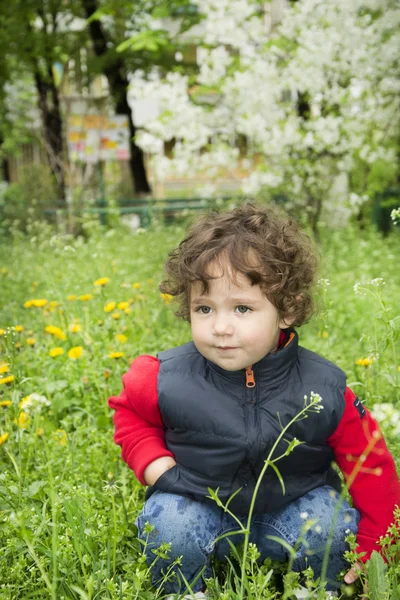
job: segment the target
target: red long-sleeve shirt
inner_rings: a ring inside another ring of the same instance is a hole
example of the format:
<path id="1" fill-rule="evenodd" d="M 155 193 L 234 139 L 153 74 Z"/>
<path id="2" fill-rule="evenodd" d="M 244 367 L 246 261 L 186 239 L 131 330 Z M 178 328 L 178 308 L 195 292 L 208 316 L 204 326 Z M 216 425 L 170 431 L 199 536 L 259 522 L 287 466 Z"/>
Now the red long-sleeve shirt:
<path id="1" fill-rule="evenodd" d="M 365 552 L 363 561 L 369 559 L 373 550 L 379 551 L 378 541 L 393 521 L 393 512 L 396 505 L 400 505 L 400 484 L 396 471 L 394 460 L 387 447 L 377 423 L 368 410 L 359 403 L 355 406 L 356 395 L 347 387 L 344 395 L 345 407 L 340 423 L 333 434 L 327 441 L 333 450 L 338 465 L 344 475 L 356 509 L 360 512 L 361 518 L 357 533 L 358 552 Z M 137 358 L 132 364 L 130 369 L 123 377 L 124 389 L 120 395 L 109 398 L 109 406 L 115 410 L 114 419 L 115 430 L 114 441 L 122 447 L 122 458 L 135 473 L 140 482 L 145 485 L 143 474 L 147 466 L 156 459 L 165 456 L 175 457 L 166 447 L 164 437 L 164 426 L 158 406 L 157 381 L 159 362 L 155 357 L 145 355 Z"/>

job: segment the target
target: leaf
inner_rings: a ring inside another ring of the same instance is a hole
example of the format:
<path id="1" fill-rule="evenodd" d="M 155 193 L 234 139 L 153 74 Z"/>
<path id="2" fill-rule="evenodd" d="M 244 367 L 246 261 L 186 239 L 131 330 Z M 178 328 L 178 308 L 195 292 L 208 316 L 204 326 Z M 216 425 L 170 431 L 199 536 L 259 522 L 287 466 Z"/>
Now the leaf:
<path id="1" fill-rule="evenodd" d="M 36 496 L 41 489 L 46 486 L 46 482 L 41 480 L 37 480 L 39 481 L 34 481 L 29 487 L 25 489 L 22 495 L 25 497 L 28 497 L 32 498 Z"/>
<path id="2" fill-rule="evenodd" d="M 385 573 L 388 568 L 379 552 L 373 551 L 369 562 L 367 566 L 368 575 L 369 595 L 370 600 L 382 600 L 385 598 L 387 591 L 387 582 L 385 577 Z"/>

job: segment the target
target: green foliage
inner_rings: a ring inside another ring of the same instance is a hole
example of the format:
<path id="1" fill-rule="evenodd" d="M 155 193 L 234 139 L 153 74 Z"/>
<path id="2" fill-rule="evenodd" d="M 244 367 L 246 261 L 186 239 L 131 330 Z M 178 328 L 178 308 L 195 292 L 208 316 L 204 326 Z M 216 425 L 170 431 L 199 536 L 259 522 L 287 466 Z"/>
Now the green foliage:
<path id="1" fill-rule="evenodd" d="M 183 236 L 182 227 L 158 228 L 133 234 L 121 229 L 106 231 L 96 220 L 85 221 L 85 238 L 63 235 L 38 222 L 27 223 L 27 236 L 11 224 L 9 242 L 0 245 L 0 363 L 5 369 L 0 378 L 14 376 L 14 380 L 0 386 L 0 435 L 3 443 L 0 447 L 0 544 L 3 550 L 0 566 L 1 600 L 33 598 L 65 600 L 134 598 L 142 600 L 162 599 L 161 589 L 154 589 L 134 522 L 144 502 L 144 490 L 121 460 L 119 448 L 113 444 L 112 416 L 106 398 L 121 391 L 121 377 L 134 357 L 143 353 L 152 354 L 190 340 L 189 326 L 173 316 L 174 305 L 159 296 L 158 286 L 167 254 Z M 347 372 L 350 385 L 370 409 L 380 410 L 386 441 L 398 462 L 400 458 L 399 433 L 400 388 L 399 327 L 400 286 L 398 277 L 399 235 L 383 239 L 370 231 L 348 230 L 322 232 L 322 278 L 317 290 L 321 311 L 300 333 L 302 344 L 334 361 Z M 282 598 L 283 586 L 295 593 L 298 577 L 287 567 L 266 561 L 261 566 L 257 561 L 257 549 L 249 544 L 245 556 L 245 593 L 250 598 Z M 233 600 L 241 597 L 243 555 L 233 555 L 226 566 L 216 566 L 217 573 L 208 583 L 211 600 Z M 399 531 L 394 527 L 380 542 L 389 562 L 384 574 L 389 600 L 395 600 L 400 576 L 397 553 L 400 549 Z M 24 308 L 25 302 L 35 298 L 48 301 L 42 306 Z M 45 331 L 47 326 L 59 327 L 65 340 Z M 83 348 L 80 358 L 69 358 L 68 352 L 77 347 Z M 96 279 L 107 277 L 110 282 L 94 286 Z M 62 348 L 63 354 L 50 356 L 51 349 Z M 312 573 L 307 573 L 308 584 L 315 587 Z M 382 277 L 386 284 L 370 282 Z"/>

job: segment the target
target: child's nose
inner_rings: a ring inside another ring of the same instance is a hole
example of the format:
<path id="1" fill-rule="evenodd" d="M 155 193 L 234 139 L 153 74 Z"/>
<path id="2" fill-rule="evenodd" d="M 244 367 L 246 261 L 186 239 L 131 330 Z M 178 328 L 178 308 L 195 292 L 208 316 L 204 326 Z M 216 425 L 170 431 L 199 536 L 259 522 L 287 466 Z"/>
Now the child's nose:
<path id="1" fill-rule="evenodd" d="M 213 334 L 218 336 L 227 335 L 231 335 L 233 332 L 233 326 L 228 317 L 223 315 L 215 316 L 213 324 Z"/>

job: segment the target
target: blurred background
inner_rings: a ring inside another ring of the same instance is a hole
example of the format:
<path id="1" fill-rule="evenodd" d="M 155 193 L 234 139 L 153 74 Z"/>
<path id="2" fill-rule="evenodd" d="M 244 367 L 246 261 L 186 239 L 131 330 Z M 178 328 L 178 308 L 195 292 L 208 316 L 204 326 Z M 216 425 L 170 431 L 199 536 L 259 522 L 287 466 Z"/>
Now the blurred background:
<path id="1" fill-rule="evenodd" d="M 15 0 L 0 6 L 0 219 L 3 235 L 13 226 L 25 231 L 30 219 L 47 219 L 68 233 L 79 233 L 83 214 L 99 217 L 105 226 L 123 220 L 133 229 L 148 225 L 153 218 L 172 220 L 228 200 L 246 198 L 278 202 L 305 222 L 317 235 L 320 222 L 338 227 L 355 220 L 361 228 L 372 222 L 386 236 L 393 227 L 392 211 L 399 206 L 399 6 L 394 0 L 269 0 L 159 0 Z"/>

